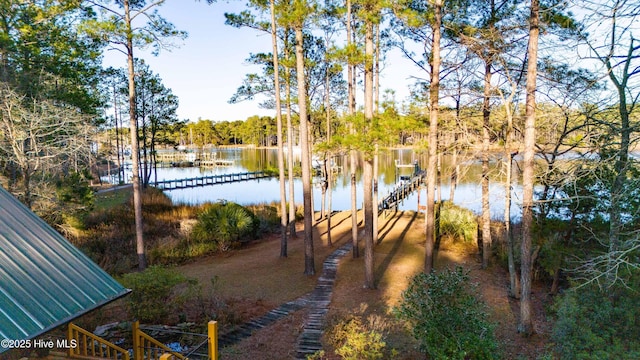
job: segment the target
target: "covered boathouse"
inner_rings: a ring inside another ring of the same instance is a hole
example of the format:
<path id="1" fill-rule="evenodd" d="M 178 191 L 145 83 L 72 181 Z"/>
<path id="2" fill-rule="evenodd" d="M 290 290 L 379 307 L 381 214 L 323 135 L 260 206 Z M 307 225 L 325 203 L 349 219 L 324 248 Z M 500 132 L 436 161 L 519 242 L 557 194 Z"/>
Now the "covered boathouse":
<path id="1" fill-rule="evenodd" d="M 121 285 L 84 254 L 4 189 L 0 185 L 0 340 L 24 340 L 34 338 L 125 295 L 131 291 Z M 0 347 L 0 354 L 11 349 L 6 347 Z"/>

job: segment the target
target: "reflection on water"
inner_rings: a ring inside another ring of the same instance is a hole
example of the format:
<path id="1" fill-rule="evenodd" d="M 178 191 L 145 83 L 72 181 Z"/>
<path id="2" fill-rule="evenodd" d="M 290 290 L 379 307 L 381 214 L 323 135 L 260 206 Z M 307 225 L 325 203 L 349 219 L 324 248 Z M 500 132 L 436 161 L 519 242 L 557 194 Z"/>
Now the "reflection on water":
<path id="1" fill-rule="evenodd" d="M 223 199 L 243 204 L 279 202 L 279 183 L 277 178 L 250 181 L 167 191 L 167 193 L 175 203 L 201 204 L 207 202 L 213 202 Z M 268 168 L 277 168 L 277 155 L 275 149 L 216 149 L 216 156 L 221 159 L 234 160 L 234 165 L 229 167 L 205 168 L 158 168 L 157 180 L 189 178 L 207 175 L 237 173 L 262 170 Z M 411 174 L 411 168 L 396 168 L 396 160 L 401 164 L 411 164 L 416 160 L 421 167 L 427 166 L 426 154 L 417 153 L 409 149 L 382 151 L 379 158 L 379 199 L 391 192 L 401 175 Z M 471 158 L 462 164 L 461 173 L 454 197 L 454 202 L 479 214 L 481 209 L 481 190 L 480 185 L 481 165 Z M 342 156 L 334 158 L 334 164 L 342 170 L 334 178 L 332 206 L 334 210 L 348 210 L 350 206 L 350 192 L 347 156 Z M 504 211 L 504 186 L 502 182 L 502 166 L 500 161 L 494 161 L 491 176 L 490 199 L 492 218 L 502 219 Z M 442 157 L 442 178 L 441 195 L 443 200 L 448 200 L 450 191 L 449 175 L 451 171 L 450 158 Z M 416 210 L 419 198 L 423 205 L 426 200 L 426 190 L 422 189 L 421 194 L 415 193 L 404 201 L 400 210 Z M 520 212 L 521 188 L 519 184 L 514 184 L 512 192 L 513 203 L 511 214 L 512 218 L 519 218 Z M 314 207 L 319 211 L 321 200 L 320 177 L 313 178 Z M 362 160 L 360 157 L 358 167 L 357 179 L 358 187 L 357 202 L 361 208 L 363 199 L 362 190 Z M 300 180 L 294 180 L 295 201 L 300 202 L 302 198 L 302 185 Z M 514 180 L 519 178 L 514 173 Z"/>

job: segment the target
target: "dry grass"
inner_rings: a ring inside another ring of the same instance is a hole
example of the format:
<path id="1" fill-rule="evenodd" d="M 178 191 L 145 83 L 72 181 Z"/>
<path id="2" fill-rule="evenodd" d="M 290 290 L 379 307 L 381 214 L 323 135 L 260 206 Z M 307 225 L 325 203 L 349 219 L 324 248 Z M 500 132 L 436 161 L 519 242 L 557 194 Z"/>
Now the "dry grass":
<path id="1" fill-rule="evenodd" d="M 321 272 L 322 261 L 347 239 L 343 234 L 334 234 L 334 246 L 330 247 L 326 246 L 324 236 L 317 236 L 324 234 L 323 224 L 327 222 L 321 222 L 314 237 L 314 252 L 316 268 L 316 276 L 307 276 L 303 274 L 304 268 L 304 245 L 302 232 L 298 230 L 298 238 L 288 239 L 288 255 L 285 259 L 280 257 L 280 240 L 279 235 L 269 235 L 266 239 L 250 244 L 246 247 L 229 253 L 210 256 L 180 267 L 180 271 L 187 276 L 198 279 L 204 286 L 208 286 L 212 277 L 216 279 L 216 293 L 225 298 L 245 298 L 261 300 L 276 306 L 280 304 L 297 298 L 311 291 L 315 287 L 317 278 Z M 336 218 L 333 222 L 340 222 L 342 218 Z M 345 213 L 341 217 L 349 217 Z"/>

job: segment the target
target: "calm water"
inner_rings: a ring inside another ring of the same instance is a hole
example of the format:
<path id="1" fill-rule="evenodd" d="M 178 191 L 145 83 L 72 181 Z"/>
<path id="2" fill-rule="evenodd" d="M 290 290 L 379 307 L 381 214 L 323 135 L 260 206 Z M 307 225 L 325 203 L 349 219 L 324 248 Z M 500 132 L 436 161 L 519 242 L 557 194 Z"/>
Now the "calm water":
<path id="1" fill-rule="evenodd" d="M 277 178 L 250 181 L 167 191 L 166 194 L 176 203 L 200 204 L 207 202 L 215 202 L 223 199 L 243 204 L 268 203 L 279 201 L 279 182 Z M 220 159 L 234 160 L 234 165 L 229 167 L 205 168 L 158 168 L 157 180 L 188 178 L 215 174 L 236 173 L 261 170 L 268 167 L 277 168 L 277 154 L 275 149 L 214 149 Z M 426 167 L 427 161 L 426 154 L 422 154 L 406 149 L 381 152 L 379 163 L 379 198 L 383 198 L 396 186 L 400 175 L 410 175 L 411 168 L 397 168 L 395 163 L 410 165 L 416 160 L 421 167 Z M 467 159 L 461 167 L 461 173 L 454 197 L 454 202 L 479 214 L 481 209 L 480 164 L 473 159 Z M 350 191 L 348 169 L 348 163 L 344 157 L 338 157 L 332 161 L 343 169 L 334 178 L 332 206 L 333 210 L 350 210 Z M 494 161 L 491 177 L 490 199 L 492 218 L 502 219 L 504 211 L 504 188 L 502 181 L 501 161 Z M 441 190 L 443 200 L 448 200 L 450 191 L 449 176 L 450 172 L 449 159 L 444 156 L 442 166 L 443 182 Z M 418 197 L 423 205 L 426 200 L 426 192 L 423 188 L 420 196 L 416 193 L 406 199 L 401 206 L 401 210 L 417 210 Z M 514 184 L 511 216 L 517 219 L 520 215 L 521 187 Z M 314 177 L 313 184 L 314 208 L 319 211 L 321 204 L 320 177 Z M 295 198 L 296 204 L 302 201 L 302 183 L 298 180 L 294 180 Z M 358 187 L 358 205 L 362 207 L 362 174 L 359 170 L 357 175 Z M 362 170 L 362 159 L 357 169 Z M 518 176 L 514 172 L 514 180 Z"/>

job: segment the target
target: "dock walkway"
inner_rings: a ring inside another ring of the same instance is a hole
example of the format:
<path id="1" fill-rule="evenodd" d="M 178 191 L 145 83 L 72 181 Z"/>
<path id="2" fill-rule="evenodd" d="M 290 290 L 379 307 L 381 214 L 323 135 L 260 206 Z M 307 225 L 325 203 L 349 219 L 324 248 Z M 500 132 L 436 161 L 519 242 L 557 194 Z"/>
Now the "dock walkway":
<path id="1" fill-rule="evenodd" d="M 240 182 L 242 181 L 255 180 L 273 176 L 263 171 L 255 171 L 257 172 L 236 173 L 204 176 L 191 178 L 167 180 L 163 180 L 150 183 L 155 187 L 162 190 L 168 190 L 181 189 L 213 185 Z"/>
<path id="2" fill-rule="evenodd" d="M 421 170 L 416 173 L 408 180 L 400 184 L 393 189 L 393 191 L 379 201 L 378 206 L 378 210 L 381 211 L 391 209 L 397 209 L 398 205 L 407 197 L 415 191 L 419 189 L 420 185 L 424 183 L 426 175 L 426 171 Z"/>

